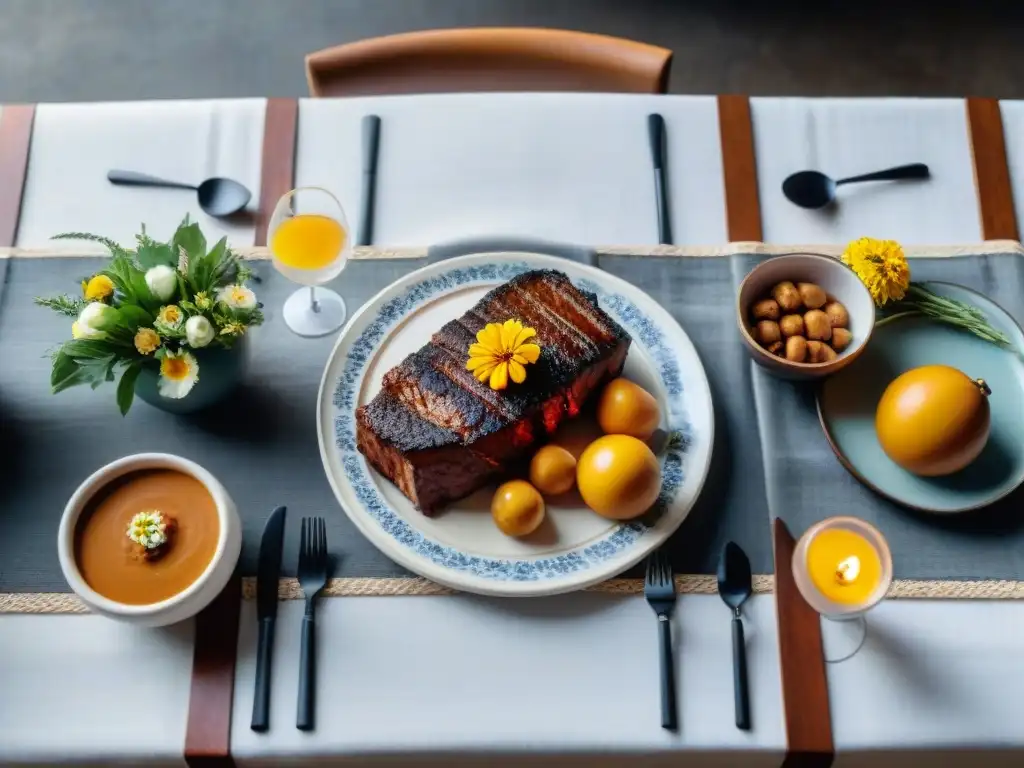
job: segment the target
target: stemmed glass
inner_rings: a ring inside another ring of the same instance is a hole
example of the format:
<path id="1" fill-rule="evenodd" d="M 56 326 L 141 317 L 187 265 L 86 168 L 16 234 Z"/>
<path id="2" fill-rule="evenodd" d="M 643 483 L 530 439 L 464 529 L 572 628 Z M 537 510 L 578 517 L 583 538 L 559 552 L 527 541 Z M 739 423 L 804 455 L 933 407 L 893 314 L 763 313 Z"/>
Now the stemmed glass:
<path id="1" fill-rule="evenodd" d="M 852 517 L 834 517 L 822 521 L 808 528 L 797 543 L 793 555 L 792 566 L 795 582 L 805 601 L 826 620 L 823 629 L 830 626 L 837 631 L 828 633 L 832 642 L 826 642 L 825 661 L 831 663 L 845 661 L 859 652 L 865 642 L 868 630 L 865 614 L 884 598 L 892 582 L 892 556 L 886 540 L 879 530 L 865 521 Z M 823 533 L 842 531 L 847 541 L 856 541 L 860 557 L 853 550 L 837 552 L 836 548 L 814 544 Z M 855 590 L 844 596 L 846 589 Z"/>
<path id="2" fill-rule="evenodd" d="M 341 204 L 331 192 L 319 187 L 304 187 L 290 191 L 280 198 L 271 217 L 267 238 L 275 269 L 290 281 L 306 286 L 290 295 L 283 306 L 283 317 L 286 324 L 295 334 L 307 337 L 323 336 L 338 330 L 344 324 L 347 314 L 345 302 L 339 294 L 321 286 L 337 277 L 344 269 L 352 249 L 349 225 Z"/>

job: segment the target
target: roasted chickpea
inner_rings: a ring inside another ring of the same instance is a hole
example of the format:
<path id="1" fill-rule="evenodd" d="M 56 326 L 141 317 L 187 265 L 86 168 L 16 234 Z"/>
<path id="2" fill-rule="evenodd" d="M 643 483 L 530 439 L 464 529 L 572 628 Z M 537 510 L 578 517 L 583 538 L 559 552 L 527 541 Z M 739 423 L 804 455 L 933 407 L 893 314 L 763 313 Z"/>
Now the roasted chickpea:
<path id="1" fill-rule="evenodd" d="M 808 350 L 808 343 L 805 338 L 799 335 L 789 336 L 786 342 L 785 351 L 785 356 L 788 361 L 801 363 L 804 362 L 806 358 Z"/>
<path id="2" fill-rule="evenodd" d="M 815 363 L 825 362 L 823 348 L 826 348 L 828 345 L 820 341 L 814 340 L 809 340 L 807 343 L 807 353 L 806 362 Z"/>
<path id="3" fill-rule="evenodd" d="M 803 317 L 797 314 L 783 316 L 779 322 L 780 330 L 784 337 L 797 336 L 802 336 L 804 333 L 804 322 Z"/>
<path id="4" fill-rule="evenodd" d="M 846 328 L 837 327 L 832 329 L 832 334 L 831 343 L 834 350 L 840 352 L 848 346 L 852 340 L 852 333 Z"/>
<path id="5" fill-rule="evenodd" d="M 788 281 L 784 281 L 776 285 L 772 291 L 772 295 L 775 300 L 783 311 L 792 312 L 801 308 L 802 302 L 798 291 L 792 282 Z"/>
<path id="6" fill-rule="evenodd" d="M 815 309 L 807 312 L 804 316 L 804 324 L 806 331 L 806 335 L 808 339 L 827 341 L 831 338 L 832 328 L 827 315 L 819 309 Z"/>
<path id="7" fill-rule="evenodd" d="M 781 340 L 781 334 L 779 326 L 775 321 L 769 320 L 760 320 L 755 327 L 754 338 L 765 347 Z"/>
<path id="8" fill-rule="evenodd" d="M 780 316 L 780 309 L 778 303 L 773 299 L 764 299 L 753 304 L 752 311 L 752 315 L 755 320 L 767 319 L 768 320 L 778 320 Z"/>
<path id="9" fill-rule="evenodd" d="M 783 341 L 777 341 L 767 346 L 767 351 L 772 354 L 781 356 L 783 349 Z"/>
<path id="10" fill-rule="evenodd" d="M 819 309 L 827 302 L 827 296 L 824 290 L 816 284 L 810 283 L 798 283 L 797 288 L 803 304 L 808 309 Z"/>
<path id="11" fill-rule="evenodd" d="M 844 305 L 837 301 L 831 301 L 824 306 L 824 310 L 829 319 L 832 328 L 847 328 L 849 324 L 849 315 Z"/>

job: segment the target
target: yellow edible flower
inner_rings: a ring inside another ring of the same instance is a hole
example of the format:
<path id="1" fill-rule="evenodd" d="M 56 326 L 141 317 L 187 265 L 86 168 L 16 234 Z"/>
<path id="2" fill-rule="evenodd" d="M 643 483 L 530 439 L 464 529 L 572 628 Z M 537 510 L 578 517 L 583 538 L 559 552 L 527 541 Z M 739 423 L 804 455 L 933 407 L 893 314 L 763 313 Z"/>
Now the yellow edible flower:
<path id="1" fill-rule="evenodd" d="M 879 240 L 864 237 L 849 243 L 841 258 L 857 275 L 868 289 L 876 305 L 882 307 L 889 301 L 896 301 L 904 299 L 910 283 L 910 269 L 904 252 L 899 243 L 891 240 Z"/>
<path id="2" fill-rule="evenodd" d="M 233 335 L 240 336 L 245 333 L 246 327 L 244 324 L 237 322 L 229 322 L 221 329 L 220 334 L 223 335 Z"/>
<path id="3" fill-rule="evenodd" d="M 526 365 L 536 362 L 540 354 L 540 346 L 535 343 L 526 343 L 537 334 L 533 328 L 523 326 L 520 321 L 511 319 L 502 323 L 489 323 L 476 334 L 477 342 L 470 345 L 468 350 L 469 358 L 465 367 L 480 381 L 488 383 L 492 390 L 503 390 L 507 388 L 509 379 L 516 383 L 522 383 L 526 378 Z"/>
<path id="4" fill-rule="evenodd" d="M 139 353 L 145 355 L 151 354 L 161 345 L 161 340 L 156 331 L 150 328 L 140 328 L 135 335 L 134 341 L 135 346 Z"/>
<path id="5" fill-rule="evenodd" d="M 183 314 L 180 308 L 176 305 L 168 305 L 160 308 L 157 318 L 157 322 L 171 329 L 176 329 L 182 322 L 183 318 Z"/>
<path id="6" fill-rule="evenodd" d="M 83 290 L 84 298 L 88 301 L 104 301 L 110 297 L 114 291 L 114 284 L 108 276 L 100 274 L 93 277 L 87 281 L 83 281 Z"/>
<path id="7" fill-rule="evenodd" d="M 207 311 L 212 308 L 213 302 L 207 292 L 202 291 L 195 294 L 194 303 L 200 311 Z"/>

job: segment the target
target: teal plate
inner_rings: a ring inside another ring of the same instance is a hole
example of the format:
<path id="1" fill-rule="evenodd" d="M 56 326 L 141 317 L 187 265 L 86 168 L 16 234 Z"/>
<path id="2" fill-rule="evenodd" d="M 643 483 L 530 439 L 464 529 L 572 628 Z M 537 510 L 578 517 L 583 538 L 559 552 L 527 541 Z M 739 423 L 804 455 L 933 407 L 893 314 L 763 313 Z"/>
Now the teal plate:
<path id="1" fill-rule="evenodd" d="M 1024 332 L 1007 312 L 987 298 L 969 289 L 947 283 L 926 283 L 934 292 L 973 304 L 985 313 L 990 324 L 1010 337 L 1013 349 L 1000 348 L 956 328 L 917 317 L 900 318 L 875 328 L 871 341 L 857 361 L 825 380 L 818 393 L 818 414 L 826 435 L 839 460 L 857 479 L 880 494 L 904 506 L 935 513 L 956 513 L 984 507 L 1011 493 L 1024 479 Z M 877 439 L 874 423 L 877 404 L 889 383 L 901 374 L 916 367 L 941 363 L 960 369 L 972 378 L 983 378 L 990 385 L 991 431 L 989 440 L 981 455 L 969 466 L 953 475 L 937 478 L 918 477 L 900 468 L 885 455 Z"/>

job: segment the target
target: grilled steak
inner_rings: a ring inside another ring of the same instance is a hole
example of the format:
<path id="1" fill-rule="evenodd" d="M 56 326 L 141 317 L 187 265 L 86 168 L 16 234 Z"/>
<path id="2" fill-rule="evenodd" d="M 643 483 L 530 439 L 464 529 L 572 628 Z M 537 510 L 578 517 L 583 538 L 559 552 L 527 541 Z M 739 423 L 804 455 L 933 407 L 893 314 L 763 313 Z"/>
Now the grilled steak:
<path id="1" fill-rule="evenodd" d="M 606 380 L 621 373 L 630 342 L 628 334 L 597 305 L 596 297 L 578 290 L 563 273 L 549 270 L 527 272 L 492 290 L 466 314 L 442 327 L 429 343 L 384 375 L 381 392 L 368 404 L 357 409 L 357 446 L 370 463 L 388 478 L 427 515 L 444 504 L 466 496 L 504 473 L 509 463 L 523 456 L 532 445 L 554 432 L 565 419 L 576 416 L 589 395 Z M 465 369 L 469 346 L 485 324 L 512 318 L 536 330 L 541 353 L 536 363 L 527 366 L 527 381 L 496 392 Z"/>

